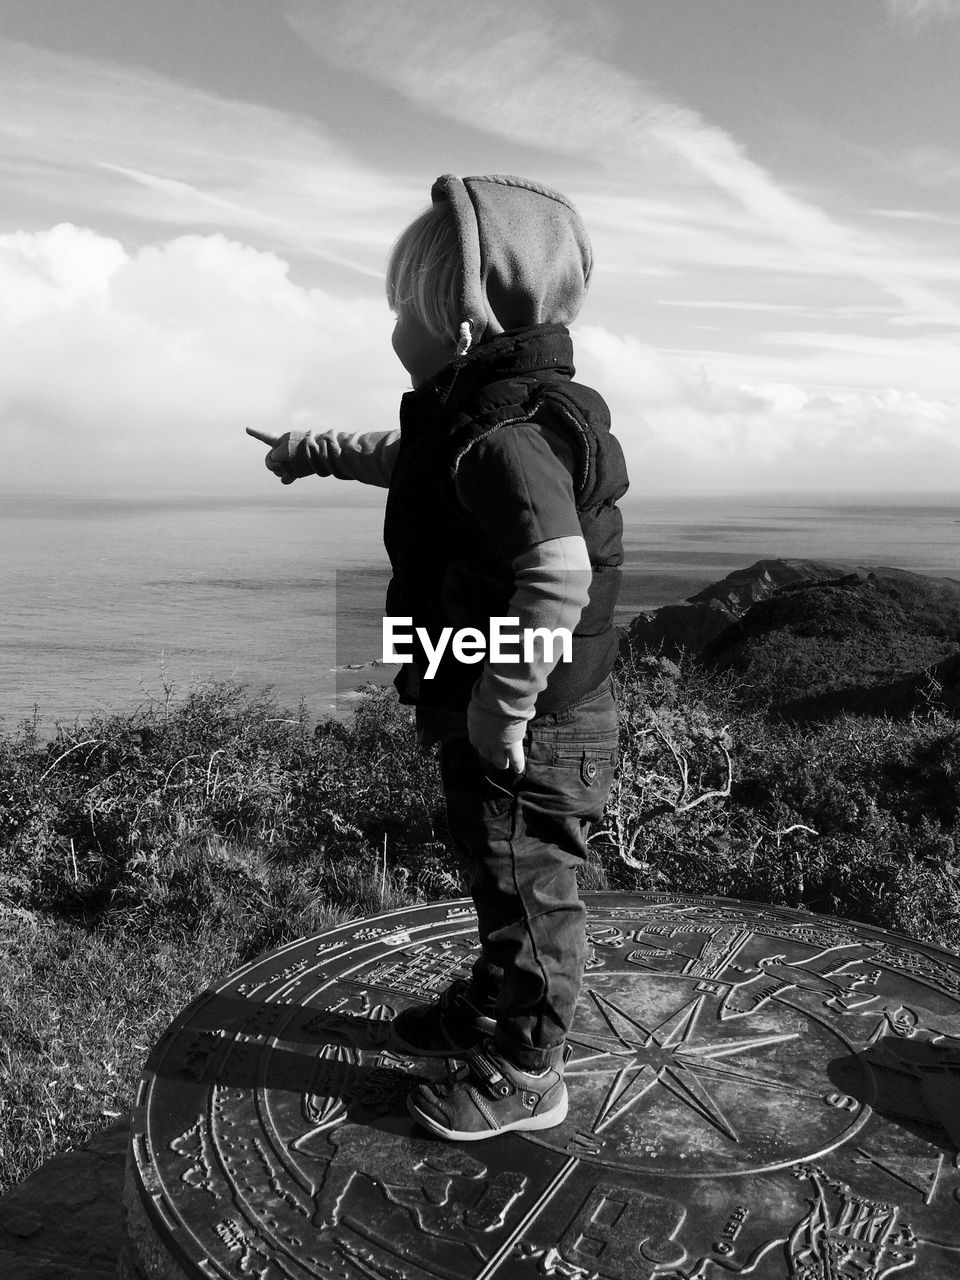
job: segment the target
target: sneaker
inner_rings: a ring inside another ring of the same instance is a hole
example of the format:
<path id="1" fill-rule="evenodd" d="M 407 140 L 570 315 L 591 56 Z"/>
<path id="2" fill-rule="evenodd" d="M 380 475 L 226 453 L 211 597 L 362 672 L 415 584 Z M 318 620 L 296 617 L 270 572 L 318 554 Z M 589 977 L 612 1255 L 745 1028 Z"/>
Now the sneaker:
<path id="1" fill-rule="evenodd" d="M 491 1035 L 495 1027 L 494 1018 L 484 1015 L 474 1002 L 474 997 L 469 983 L 463 980 L 456 980 L 428 1005 L 415 1005 L 401 1011 L 392 1021 L 390 1031 L 390 1044 L 402 1052 L 416 1056 L 456 1056 L 472 1048 Z"/>
<path id="2" fill-rule="evenodd" d="M 513 1131 L 544 1130 L 560 1124 L 567 1115 L 567 1093 L 561 1064 L 538 1073 L 524 1071 L 504 1059 L 497 1053 L 491 1040 L 485 1040 L 482 1047 L 466 1053 L 464 1062 L 443 1081 L 420 1084 L 410 1095 L 407 1104 L 411 1115 L 432 1133 L 447 1140 L 474 1141 Z"/>

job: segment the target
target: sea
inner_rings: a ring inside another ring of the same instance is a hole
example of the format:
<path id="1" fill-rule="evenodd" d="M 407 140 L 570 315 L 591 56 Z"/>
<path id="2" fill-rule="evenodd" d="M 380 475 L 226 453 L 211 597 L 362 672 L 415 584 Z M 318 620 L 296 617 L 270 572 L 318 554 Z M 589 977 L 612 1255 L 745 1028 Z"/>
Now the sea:
<path id="1" fill-rule="evenodd" d="M 348 714 L 359 687 L 371 680 L 383 684 L 393 671 L 368 665 L 380 655 L 384 592 L 388 576 L 382 542 L 382 494 L 301 487 L 258 497 L 97 498 L 84 496 L 0 495 L 0 732 L 13 733 L 22 720 L 34 721 L 43 737 L 104 712 L 129 710 L 182 693 L 199 681 L 237 680 L 272 691 L 280 715 L 302 708 L 311 719 Z M 960 496 L 953 494 L 873 498 L 808 495 L 641 497 L 624 502 L 625 564 L 618 620 L 624 623 L 637 612 L 683 600 L 727 574 L 765 558 L 802 558 L 901 568 L 960 579 Z"/>

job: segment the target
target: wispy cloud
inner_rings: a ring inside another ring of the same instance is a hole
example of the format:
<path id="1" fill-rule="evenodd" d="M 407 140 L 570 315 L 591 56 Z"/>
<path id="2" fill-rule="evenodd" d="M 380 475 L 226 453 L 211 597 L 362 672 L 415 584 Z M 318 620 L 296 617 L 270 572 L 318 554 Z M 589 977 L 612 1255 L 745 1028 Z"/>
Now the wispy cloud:
<path id="1" fill-rule="evenodd" d="M 930 21 L 960 19 L 960 0 L 886 0 L 888 12 L 894 19 L 915 24 L 924 24 Z"/>
<path id="2" fill-rule="evenodd" d="M 642 80 L 589 53 L 577 52 L 585 37 L 582 22 L 573 25 L 554 15 L 553 5 L 531 4 L 521 11 L 504 0 L 491 0 L 481 8 L 442 5 L 443 22 L 435 0 L 414 0 L 388 9 L 303 0 L 287 9 L 289 23 L 324 61 L 350 66 L 432 111 L 516 143 L 605 162 L 611 169 L 627 160 L 634 175 L 638 167 L 655 179 L 653 189 L 692 173 L 734 199 L 736 204 L 777 234 L 800 242 L 841 247 L 850 235 L 814 205 L 795 197 L 751 159 L 731 136 L 706 122 L 699 113 L 665 98 Z M 673 168 L 663 176 L 664 162 Z"/>
<path id="3" fill-rule="evenodd" d="M 897 270 L 889 243 L 872 232 L 845 224 L 810 199 L 802 198 L 751 157 L 736 137 L 585 47 L 583 22 L 572 24 L 541 0 L 519 10 L 505 0 L 490 0 L 481 7 L 443 5 L 441 21 L 435 0 L 408 0 L 403 6 L 372 7 L 317 0 L 290 0 L 287 20 L 322 60 L 351 68 L 398 92 L 423 109 L 548 155 L 575 156 L 608 193 L 607 207 L 622 199 L 629 205 L 638 187 L 665 202 L 672 196 L 684 205 L 688 247 L 697 234 L 707 243 L 719 241 L 718 252 L 761 269 L 787 258 L 790 270 L 849 278 L 883 290 L 904 306 L 952 326 L 958 321 L 960 306 Z M 637 257 L 636 242 L 645 242 L 649 220 L 632 223 L 633 245 L 618 258 L 618 265 Z"/>
<path id="4" fill-rule="evenodd" d="M 790 314 L 803 315 L 809 313 L 809 309 L 793 304 L 780 303 L 771 301 L 756 301 L 683 298 L 685 299 L 666 299 L 661 301 L 660 305 L 687 309 L 737 311 L 777 314 Z"/>
<path id="5" fill-rule="evenodd" d="M 180 205 L 182 220 L 188 222 L 198 220 L 198 211 L 205 210 L 207 216 L 200 215 L 200 220 L 214 219 L 227 225 L 238 225 L 249 231 L 259 229 L 275 236 L 282 242 L 293 242 L 294 246 L 307 250 L 314 256 L 380 281 L 385 280 L 385 272 L 321 246 L 317 239 L 315 230 L 306 231 L 295 221 L 219 195 L 212 191 L 204 191 L 191 184 L 143 172 L 129 167 L 99 162 L 101 168 L 117 173 Z"/>
<path id="6" fill-rule="evenodd" d="M 960 187 L 960 151 L 932 144 L 923 144 L 909 150 L 892 161 L 892 167 L 903 177 L 919 186 L 934 189 Z"/>
<path id="7" fill-rule="evenodd" d="M 891 208 L 875 208 L 867 211 L 873 216 L 891 220 L 926 223 L 931 225 L 954 226 L 960 225 L 960 216 L 952 216 L 936 213 L 926 210 Z M 957 176 L 960 177 L 960 162 L 957 164 Z"/>
<path id="8" fill-rule="evenodd" d="M 414 200 L 408 188 L 366 167 L 311 119 L 249 103 L 225 99 L 141 69 L 58 53 L 0 39 L 0 74 L 4 82 L 4 110 L 0 125 L 0 171 L 8 199 L 20 192 L 61 217 L 84 208 L 94 213 L 197 228 L 219 227 L 243 232 L 302 254 L 316 254 L 340 265 L 378 273 L 392 234 L 396 204 Z"/>

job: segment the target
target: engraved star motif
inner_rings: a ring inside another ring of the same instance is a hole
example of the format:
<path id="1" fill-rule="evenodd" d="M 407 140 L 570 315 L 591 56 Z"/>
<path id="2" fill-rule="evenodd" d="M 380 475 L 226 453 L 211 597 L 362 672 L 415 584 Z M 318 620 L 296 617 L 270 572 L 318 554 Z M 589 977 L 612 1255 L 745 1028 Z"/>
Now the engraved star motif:
<path id="1" fill-rule="evenodd" d="M 601 1133 L 634 1107 L 658 1085 L 734 1142 L 740 1142 L 735 1128 L 721 1110 L 702 1078 L 739 1081 L 795 1094 L 807 1092 L 778 1079 L 767 1078 L 729 1066 L 714 1065 L 720 1060 L 798 1038 L 798 1032 L 759 1035 L 702 1043 L 695 1041 L 697 1019 L 707 996 L 700 994 L 651 1029 L 598 992 L 589 990 L 589 995 L 609 1030 L 609 1035 L 592 1036 L 588 1033 L 571 1035 L 568 1040 L 585 1052 L 575 1052 L 567 1067 L 567 1075 L 614 1075 L 593 1123 L 593 1133 Z"/>

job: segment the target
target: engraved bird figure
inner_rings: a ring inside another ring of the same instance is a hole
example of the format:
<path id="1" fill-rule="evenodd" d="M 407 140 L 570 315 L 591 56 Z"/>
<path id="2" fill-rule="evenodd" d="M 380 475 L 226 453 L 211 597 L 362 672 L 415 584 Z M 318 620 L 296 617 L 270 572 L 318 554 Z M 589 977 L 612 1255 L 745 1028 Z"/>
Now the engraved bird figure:
<path id="1" fill-rule="evenodd" d="M 748 1016 L 769 1000 L 791 989 L 799 989 L 827 997 L 834 997 L 875 979 L 875 971 L 850 970 L 850 966 L 867 962 L 879 948 L 879 944 L 858 942 L 825 949 L 802 961 L 788 961 L 783 953 L 762 958 L 756 963 L 754 975 L 734 983 L 721 999 L 719 1015 L 722 1019 Z"/>

